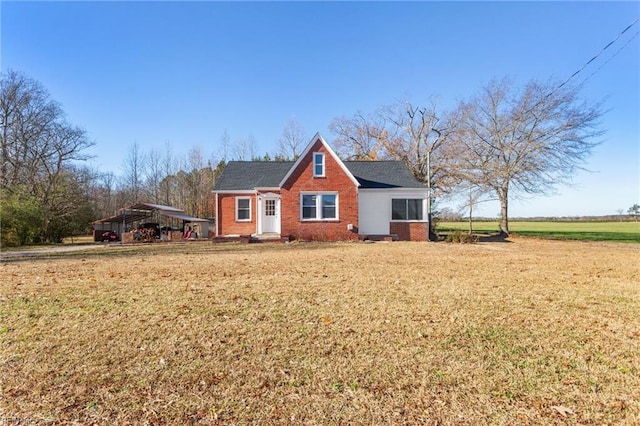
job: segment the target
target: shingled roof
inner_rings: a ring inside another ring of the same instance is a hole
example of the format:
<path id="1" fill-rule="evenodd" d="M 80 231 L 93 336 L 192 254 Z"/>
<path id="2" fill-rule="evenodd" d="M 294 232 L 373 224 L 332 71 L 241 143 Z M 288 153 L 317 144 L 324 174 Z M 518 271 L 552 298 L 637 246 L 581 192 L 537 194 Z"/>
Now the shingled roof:
<path id="1" fill-rule="evenodd" d="M 226 166 L 222 174 L 214 186 L 214 191 L 238 191 L 253 190 L 257 188 L 277 188 L 280 182 L 291 168 L 295 162 L 230 161 Z M 345 161 L 344 164 L 357 180 L 362 188 L 424 188 L 423 184 L 416 179 L 401 161 Z"/>
<path id="2" fill-rule="evenodd" d="M 278 188 L 281 180 L 286 174 L 294 163 L 290 161 L 282 162 L 248 161 L 229 161 L 225 167 L 220 177 L 217 181 L 214 187 L 214 191 L 229 190 L 253 190 L 256 188 Z"/>
<path id="3" fill-rule="evenodd" d="M 358 181 L 360 184 L 360 188 L 423 188 L 426 186 L 418 181 L 405 166 L 401 161 L 344 161 L 345 165 Z"/>

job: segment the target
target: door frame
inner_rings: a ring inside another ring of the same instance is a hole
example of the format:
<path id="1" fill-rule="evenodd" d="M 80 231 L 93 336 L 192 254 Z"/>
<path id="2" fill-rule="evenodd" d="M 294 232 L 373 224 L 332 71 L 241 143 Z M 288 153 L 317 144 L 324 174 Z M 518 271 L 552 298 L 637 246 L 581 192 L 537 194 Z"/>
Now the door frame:
<path id="1" fill-rule="evenodd" d="M 258 201 L 257 205 L 258 209 L 257 216 L 257 232 L 259 235 L 265 233 L 263 228 L 264 224 L 263 222 L 265 218 L 265 208 L 266 200 L 275 200 L 275 230 L 266 232 L 280 234 L 281 230 L 281 198 L 279 194 L 273 193 L 266 193 L 264 194 L 258 194 Z"/>

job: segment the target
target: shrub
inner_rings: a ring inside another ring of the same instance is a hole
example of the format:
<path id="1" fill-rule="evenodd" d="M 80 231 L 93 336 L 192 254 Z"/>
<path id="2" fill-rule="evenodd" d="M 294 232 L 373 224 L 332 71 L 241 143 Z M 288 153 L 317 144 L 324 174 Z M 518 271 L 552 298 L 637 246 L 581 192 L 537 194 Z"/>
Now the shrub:
<path id="1" fill-rule="evenodd" d="M 446 236 L 445 241 L 451 243 L 473 244 L 478 242 L 478 237 L 476 234 L 472 234 L 460 230 L 456 230 L 451 232 Z"/>
<path id="2" fill-rule="evenodd" d="M 5 247 L 26 245 L 36 242 L 38 237 L 42 231 L 42 221 L 43 213 L 39 201 L 22 188 L 17 187 L 10 191 L 6 188 L 0 192 L 0 246 Z"/>

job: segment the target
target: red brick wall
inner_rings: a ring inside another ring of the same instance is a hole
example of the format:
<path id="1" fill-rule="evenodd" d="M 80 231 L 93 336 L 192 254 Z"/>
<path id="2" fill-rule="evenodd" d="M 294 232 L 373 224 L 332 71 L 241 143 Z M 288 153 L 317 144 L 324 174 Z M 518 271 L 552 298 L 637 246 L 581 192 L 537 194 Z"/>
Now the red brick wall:
<path id="1" fill-rule="evenodd" d="M 244 197 L 249 196 L 244 194 L 218 194 L 218 215 L 216 221 L 220 235 L 239 234 L 252 234 L 256 232 L 256 199 L 255 195 L 250 195 L 251 199 L 251 222 L 236 222 L 235 215 L 236 215 L 235 208 L 236 204 L 235 200 L 237 196 Z"/>
<path id="2" fill-rule="evenodd" d="M 281 202 L 281 234 L 290 236 L 296 239 L 329 241 L 357 239 L 358 235 L 358 209 L 357 188 L 339 164 L 325 148 L 319 139 L 301 162 L 285 183 L 281 192 L 282 197 Z M 338 220 L 332 221 L 300 221 L 300 193 L 307 191 L 338 191 Z M 313 177 L 313 170 L 312 157 L 314 152 L 325 152 L 325 177 Z M 354 228 L 352 232 L 347 229 L 347 224 L 352 224 Z"/>
<path id="3" fill-rule="evenodd" d="M 421 222 L 390 222 L 390 233 L 398 235 L 399 240 L 404 241 L 428 241 L 428 228 L 427 223 Z"/>

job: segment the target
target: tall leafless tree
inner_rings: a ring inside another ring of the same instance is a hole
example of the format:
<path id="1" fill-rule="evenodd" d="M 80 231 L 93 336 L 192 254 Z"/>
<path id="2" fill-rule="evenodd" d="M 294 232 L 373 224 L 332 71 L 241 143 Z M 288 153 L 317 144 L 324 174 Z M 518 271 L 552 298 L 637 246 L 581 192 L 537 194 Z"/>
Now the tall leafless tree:
<path id="1" fill-rule="evenodd" d="M 19 72 L 10 70 L 0 77 L 0 187 L 5 191 L 27 191 L 39 204 L 41 211 L 43 233 L 38 238 L 48 240 L 50 236 L 59 234 L 54 228 L 54 219 L 64 217 L 68 203 L 59 203 L 59 199 L 64 199 L 66 190 L 77 192 L 77 184 L 73 189 L 71 183 L 77 170 L 74 166 L 74 162 L 79 162 L 89 158 L 85 150 L 94 144 L 88 139 L 84 130 L 69 123 L 59 105 L 51 99 L 48 93 L 40 83 Z"/>
<path id="2" fill-rule="evenodd" d="M 560 184 L 568 183 L 576 171 L 583 168 L 586 159 L 598 142 L 597 138 L 603 133 L 598 127 L 598 121 L 602 114 L 601 105 L 589 103 L 580 99 L 578 87 L 560 86 L 555 81 L 541 82 L 533 79 L 520 89 L 509 79 L 493 80 L 483 87 L 478 95 L 459 104 L 456 115 L 458 125 L 457 142 L 465 148 L 459 152 L 470 171 L 468 177 L 474 185 L 492 189 L 501 205 L 501 230 L 504 235 L 509 233 L 508 211 L 509 201 L 514 195 L 527 194 L 549 194 Z"/>
<path id="3" fill-rule="evenodd" d="M 332 120 L 328 128 L 336 137 L 334 141 L 334 148 L 339 156 L 345 159 L 352 160 L 375 160 L 384 155 L 383 146 L 381 139 L 386 137 L 385 126 L 385 121 L 380 119 L 379 114 L 372 114 L 367 116 L 359 112 L 350 117 L 337 117 Z"/>
<path id="4" fill-rule="evenodd" d="M 124 173 L 123 178 L 123 187 L 127 192 L 127 203 L 136 203 L 143 200 L 144 178 L 147 160 L 136 140 L 130 147 L 124 160 L 122 168 Z"/>
<path id="5" fill-rule="evenodd" d="M 163 155 L 158 149 L 152 148 L 148 153 L 145 171 L 145 187 L 147 195 L 147 199 L 156 204 L 160 203 L 161 197 L 161 191 L 160 184 L 163 178 L 162 167 Z"/>
<path id="6" fill-rule="evenodd" d="M 387 136 L 380 139 L 388 156 L 392 158 L 402 160 L 416 178 L 445 193 L 450 191 L 454 184 L 458 182 L 456 170 L 452 163 L 453 157 L 457 152 L 455 148 L 451 146 L 451 135 L 455 130 L 455 122 L 450 121 L 447 114 L 437 112 L 436 104 L 432 103 L 425 107 L 416 105 L 408 101 L 394 103 L 382 109 L 379 113 L 386 119 Z"/>
<path id="7" fill-rule="evenodd" d="M 106 217 L 115 214 L 116 210 L 121 206 L 116 205 L 114 200 L 116 188 L 116 175 L 112 172 L 105 172 L 103 173 L 97 172 L 96 192 L 94 199 L 96 203 L 96 213 L 98 218 Z"/>
<path id="8" fill-rule="evenodd" d="M 382 107 L 370 115 L 358 113 L 351 117 L 339 117 L 333 120 L 329 127 L 336 136 L 334 143 L 339 154 L 345 158 L 361 160 L 392 159 L 401 160 L 412 172 L 417 179 L 442 192 L 447 192 L 452 188 L 455 176 L 449 162 L 455 152 L 449 145 L 450 137 L 455 127 L 446 114 L 438 114 L 433 103 L 426 108 L 407 101 L 399 101 L 393 104 Z"/>
<path id="9" fill-rule="evenodd" d="M 231 146 L 231 138 L 229 134 L 227 129 L 225 128 L 220 138 L 220 156 L 223 161 L 228 161 L 230 157 L 231 153 L 230 154 Z"/>
<path id="10" fill-rule="evenodd" d="M 176 163 L 172 145 L 168 140 L 165 144 L 161 161 L 161 175 L 162 177 L 159 183 L 159 187 L 160 203 L 167 205 L 172 205 L 172 200 L 173 186 L 171 177 L 175 174 Z"/>
<path id="11" fill-rule="evenodd" d="M 296 160 L 307 142 L 307 136 L 303 127 L 293 115 L 284 126 L 278 141 L 278 148 L 275 157 L 290 160 Z"/>
<path id="12" fill-rule="evenodd" d="M 236 141 L 233 148 L 233 155 L 234 159 L 241 161 L 250 161 L 256 156 L 257 144 L 255 138 L 251 133 L 247 136 Z"/>

